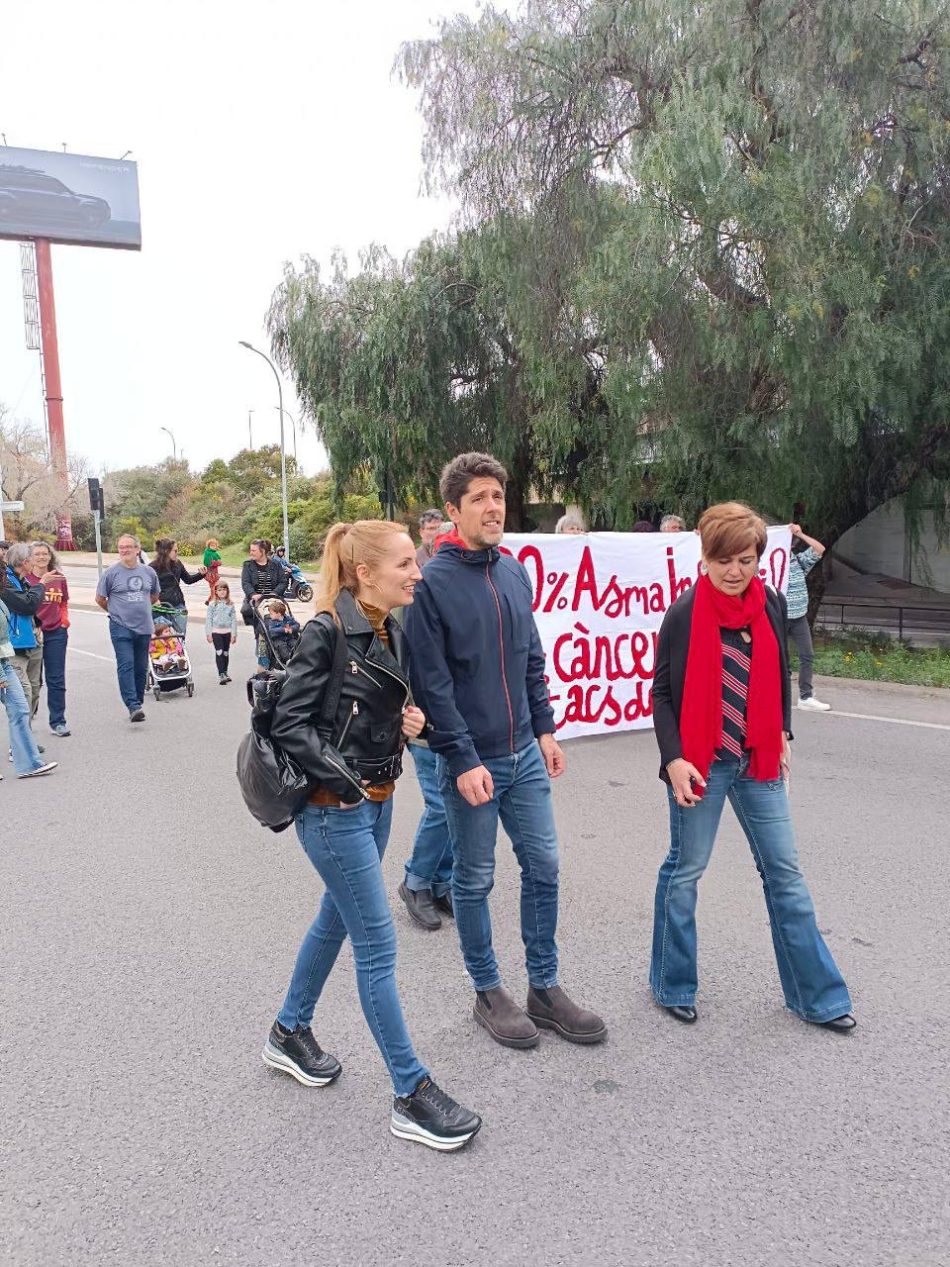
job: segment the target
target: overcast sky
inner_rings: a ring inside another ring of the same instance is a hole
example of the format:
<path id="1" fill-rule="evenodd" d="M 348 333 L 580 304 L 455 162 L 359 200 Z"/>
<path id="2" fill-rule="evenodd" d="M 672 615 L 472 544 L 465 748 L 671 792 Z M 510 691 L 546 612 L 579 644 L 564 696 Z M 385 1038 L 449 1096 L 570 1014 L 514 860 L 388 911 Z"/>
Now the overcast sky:
<path id="1" fill-rule="evenodd" d="M 143 244 L 142 253 L 72 246 L 52 247 L 67 445 L 102 468 L 154 463 L 171 452 L 166 425 L 195 468 L 247 445 L 250 408 L 254 445 L 278 442 L 277 388 L 267 364 L 237 345 L 244 338 L 269 351 L 262 320 L 284 264 L 308 252 L 325 264 L 338 246 L 354 261 L 360 247 L 377 240 L 400 256 L 428 232 L 449 225 L 451 206 L 420 197 L 422 131 L 414 94 L 390 77 L 393 59 L 402 40 L 432 34 L 438 17 L 479 10 L 476 0 L 359 0 L 341 6 L 321 0 L 288 0 L 272 6 L 246 0 L 166 0 L 132 4 L 110 0 L 35 0 L 5 7 L 0 55 L 0 130 L 9 145 L 118 157 L 129 149 L 139 165 Z M 22 418 L 43 421 L 38 354 L 24 348 L 19 247 L 0 241 L 0 400 Z M 308 474 L 326 463 L 310 430 L 298 439 L 298 454 Z M 291 386 L 285 382 L 285 407 L 298 414 Z"/>

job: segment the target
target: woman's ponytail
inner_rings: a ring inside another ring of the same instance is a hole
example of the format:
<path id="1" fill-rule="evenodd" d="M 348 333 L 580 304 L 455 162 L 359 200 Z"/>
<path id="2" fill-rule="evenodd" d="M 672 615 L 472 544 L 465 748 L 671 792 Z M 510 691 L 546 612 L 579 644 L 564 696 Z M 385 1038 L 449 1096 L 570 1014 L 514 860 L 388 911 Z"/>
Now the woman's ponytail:
<path id="1" fill-rule="evenodd" d="M 335 605 L 341 591 L 346 588 L 355 594 L 359 588 L 358 565 L 365 565 L 371 570 L 380 564 L 395 537 L 406 533 L 404 525 L 385 520 L 359 520 L 351 524 L 341 522 L 332 526 L 325 539 L 316 605 L 316 612 L 328 611 L 335 616 Z"/>
<path id="2" fill-rule="evenodd" d="M 345 539 L 351 528 L 350 523 L 338 522 L 330 528 L 324 542 L 316 606 L 316 611 L 334 613 L 337 599 L 341 590 L 347 586 L 347 574 L 352 570 L 355 581 L 355 569 L 348 567 L 343 555 Z"/>

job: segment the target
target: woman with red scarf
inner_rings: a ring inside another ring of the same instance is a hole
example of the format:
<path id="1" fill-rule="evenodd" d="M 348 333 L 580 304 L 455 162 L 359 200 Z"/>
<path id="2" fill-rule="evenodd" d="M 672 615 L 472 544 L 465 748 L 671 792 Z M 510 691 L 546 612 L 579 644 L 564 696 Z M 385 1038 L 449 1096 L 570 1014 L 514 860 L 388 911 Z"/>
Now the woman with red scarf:
<path id="1" fill-rule="evenodd" d="M 729 800 L 747 838 L 763 885 L 778 968 L 787 1007 L 802 1019 L 843 1034 L 855 1028 L 848 989 L 818 929 L 813 904 L 798 861 L 788 805 L 787 782 L 790 759 L 791 688 L 786 642 L 785 596 L 765 586 L 757 573 L 767 538 L 766 525 L 753 510 L 737 502 L 709 507 L 699 522 L 703 561 L 700 579 L 668 610 L 660 630 L 653 691 L 654 723 L 662 761 L 660 776 L 668 785 L 671 834 L 670 850 L 660 869 L 656 891 L 650 985 L 656 1001 L 681 1022 L 696 1022 L 697 963 L 696 908 L 698 883 L 708 865 L 725 801 Z"/>

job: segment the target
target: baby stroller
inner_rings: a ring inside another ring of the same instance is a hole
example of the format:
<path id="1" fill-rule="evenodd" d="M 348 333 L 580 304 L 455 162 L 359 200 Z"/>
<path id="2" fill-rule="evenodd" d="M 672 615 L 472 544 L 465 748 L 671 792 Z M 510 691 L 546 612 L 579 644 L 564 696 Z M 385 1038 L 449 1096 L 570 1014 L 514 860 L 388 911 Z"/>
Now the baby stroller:
<path id="1" fill-rule="evenodd" d="M 193 696 L 195 688 L 190 662 L 184 640 L 179 633 L 174 619 L 176 610 L 159 604 L 152 608 L 155 627 L 155 631 L 149 645 L 149 662 L 146 689 L 153 691 L 156 701 L 160 700 L 163 694 L 185 687 L 189 697 Z"/>
<path id="2" fill-rule="evenodd" d="M 285 598 L 279 600 L 271 595 L 263 597 L 253 608 L 255 629 L 257 637 L 257 650 L 259 663 L 266 660 L 267 664 L 261 663 L 261 667 L 276 670 L 285 670 L 300 640 L 300 626 L 293 617 Z M 272 607 L 278 600 L 286 609 L 286 615 L 282 617 Z"/>

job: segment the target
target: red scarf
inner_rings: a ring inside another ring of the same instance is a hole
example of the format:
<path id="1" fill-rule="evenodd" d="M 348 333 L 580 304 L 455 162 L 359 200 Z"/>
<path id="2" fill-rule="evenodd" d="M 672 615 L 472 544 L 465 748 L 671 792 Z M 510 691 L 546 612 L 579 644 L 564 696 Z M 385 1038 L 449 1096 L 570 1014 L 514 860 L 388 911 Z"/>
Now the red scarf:
<path id="1" fill-rule="evenodd" d="M 722 687 L 723 677 L 721 627 L 735 630 L 749 627 L 752 639 L 746 718 L 746 748 L 750 750 L 750 771 L 753 778 L 761 782 L 778 778 L 783 744 L 783 718 L 778 641 L 766 610 L 766 589 L 759 576 L 754 576 L 742 597 L 732 597 L 715 588 L 707 575 L 702 575 L 696 584 L 679 729 L 684 757 L 707 779 L 713 758 L 722 741 Z"/>

